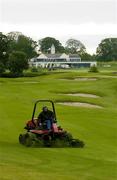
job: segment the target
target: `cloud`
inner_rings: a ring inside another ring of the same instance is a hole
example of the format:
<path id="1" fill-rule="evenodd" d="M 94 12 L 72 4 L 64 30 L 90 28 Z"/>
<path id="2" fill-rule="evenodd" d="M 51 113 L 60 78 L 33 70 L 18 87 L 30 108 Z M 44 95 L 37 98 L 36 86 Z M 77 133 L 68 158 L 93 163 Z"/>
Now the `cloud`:
<path id="1" fill-rule="evenodd" d="M 29 36 L 37 40 L 46 36 L 50 36 L 54 37 L 58 39 L 63 43 L 69 38 L 75 38 L 81 40 L 86 46 L 90 52 L 94 52 L 98 44 L 103 38 L 110 37 L 117 37 L 117 0 L 24 0 L 0 0 L 0 31 L 7 33 L 11 31 L 20 31 L 24 34 Z"/>
<path id="2" fill-rule="evenodd" d="M 18 0 L 5 0 L 3 1 L 2 2 L 1 8 L 2 18 L 2 22 L 13 23 L 26 24 L 37 23 L 58 23 L 75 24 L 88 22 L 103 23 L 115 23 L 117 19 L 116 14 L 116 0 L 101 0 L 103 1 L 97 0 L 81 0 L 83 1 L 76 0 L 70 1 L 72 0 L 33 0 L 28 1 Z"/>
<path id="3" fill-rule="evenodd" d="M 14 30 L 18 29 L 25 32 L 30 32 L 30 33 L 38 35 L 38 34 L 43 35 L 47 35 L 45 34 L 52 35 L 71 35 L 69 36 L 76 35 L 105 35 L 103 34 L 110 35 L 117 35 L 117 24 L 112 24 L 108 23 L 102 24 L 97 24 L 92 22 L 90 23 L 85 23 L 76 25 L 66 24 L 41 24 L 35 23 L 26 25 L 22 24 L 12 24 L 2 23 L 1 25 L 1 29 L 5 31 L 5 32 L 8 31 L 15 29 Z"/>

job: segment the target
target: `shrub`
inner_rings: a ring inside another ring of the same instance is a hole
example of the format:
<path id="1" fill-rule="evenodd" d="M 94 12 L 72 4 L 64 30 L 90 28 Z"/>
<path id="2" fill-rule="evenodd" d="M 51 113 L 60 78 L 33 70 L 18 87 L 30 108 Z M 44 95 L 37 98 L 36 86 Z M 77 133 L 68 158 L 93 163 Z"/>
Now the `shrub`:
<path id="1" fill-rule="evenodd" d="M 97 68 L 97 66 L 93 65 L 95 66 L 91 66 L 89 70 L 89 72 L 94 72 L 95 73 L 99 72 Z"/>
<path id="2" fill-rule="evenodd" d="M 38 72 L 38 69 L 36 67 L 32 67 L 31 70 L 31 72 Z"/>

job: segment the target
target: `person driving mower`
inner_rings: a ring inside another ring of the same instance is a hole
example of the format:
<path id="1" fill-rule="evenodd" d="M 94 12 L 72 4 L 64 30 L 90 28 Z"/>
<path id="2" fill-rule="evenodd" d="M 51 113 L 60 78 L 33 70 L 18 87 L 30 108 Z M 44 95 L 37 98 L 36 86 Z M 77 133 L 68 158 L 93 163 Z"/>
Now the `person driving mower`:
<path id="1" fill-rule="evenodd" d="M 55 119 L 54 114 L 52 111 L 48 110 L 48 108 L 49 107 L 45 106 L 42 108 L 42 112 L 41 112 L 38 117 L 38 121 L 39 125 L 41 123 L 42 127 L 44 127 L 44 129 L 51 130 L 52 126 L 53 121 L 54 123 L 54 117 Z"/>
<path id="2" fill-rule="evenodd" d="M 26 124 L 26 128 L 25 126 L 26 131 L 25 133 L 21 133 L 19 136 L 19 143 L 25 146 L 30 147 L 70 147 L 84 147 L 84 142 L 78 139 L 74 139 L 71 134 L 56 124 L 57 120 L 56 113 L 53 101 L 49 100 L 37 100 L 34 105 L 34 107 L 31 120 L 29 120 Z M 45 105 L 42 109 L 42 112 L 38 115 L 38 119 L 36 115 L 35 115 L 37 104 L 41 102 L 47 102 L 51 103 L 52 107 L 52 111 L 48 110 L 48 109 Z M 50 130 L 47 130 L 48 129 Z"/>

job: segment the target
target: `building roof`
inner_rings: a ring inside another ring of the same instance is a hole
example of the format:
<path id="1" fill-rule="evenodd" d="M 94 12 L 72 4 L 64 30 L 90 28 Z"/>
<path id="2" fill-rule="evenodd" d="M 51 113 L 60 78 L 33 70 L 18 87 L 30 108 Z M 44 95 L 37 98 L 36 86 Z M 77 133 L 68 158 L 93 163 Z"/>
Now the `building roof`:
<path id="1" fill-rule="evenodd" d="M 69 54 L 69 58 L 79 58 L 81 57 L 77 54 Z"/>
<path id="2" fill-rule="evenodd" d="M 61 58 L 59 57 L 63 54 L 43 54 L 49 58 Z"/>
<path id="3" fill-rule="evenodd" d="M 51 59 L 55 58 L 59 58 L 63 55 L 59 53 L 57 54 L 43 54 L 48 58 L 53 58 Z M 69 54 L 69 56 L 68 54 L 69 58 L 79 58 L 81 57 L 77 54 Z"/>
<path id="4" fill-rule="evenodd" d="M 36 58 L 41 59 L 60 59 L 58 58 L 63 59 L 73 59 L 71 58 L 76 59 L 81 59 L 79 55 L 77 54 L 67 54 L 63 53 L 51 54 L 45 54 L 43 53 L 41 54 Z"/>

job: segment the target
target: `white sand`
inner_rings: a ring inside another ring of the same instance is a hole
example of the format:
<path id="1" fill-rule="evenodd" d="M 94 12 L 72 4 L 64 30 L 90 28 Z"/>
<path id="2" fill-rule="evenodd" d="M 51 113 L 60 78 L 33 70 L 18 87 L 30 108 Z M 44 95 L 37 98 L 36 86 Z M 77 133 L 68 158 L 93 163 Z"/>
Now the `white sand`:
<path id="1" fill-rule="evenodd" d="M 96 78 L 87 78 L 89 77 L 85 78 L 83 77 L 80 77 L 71 79 L 68 78 L 58 79 L 61 80 L 74 81 L 96 81 L 98 79 Z"/>
<path id="2" fill-rule="evenodd" d="M 87 103 L 77 102 L 59 102 L 61 103 L 56 103 L 58 104 L 70 106 L 80 107 L 93 108 L 97 108 L 101 109 L 103 107 L 100 106 Z"/>
<path id="3" fill-rule="evenodd" d="M 69 93 L 68 94 L 64 94 L 64 95 L 75 96 L 86 97 L 97 98 L 101 97 L 96 95 L 84 93 Z"/>
<path id="4" fill-rule="evenodd" d="M 38 83 L 40 82 L 32 81 L 25 81 L 21 83 L 32 84 Z"/>
<path id="5" fill-rule="evenodd" d="M 96 78 L 81 78 L 83 77 L 79 78 L 81 77 L 73 79 L 76 81 L 96 81 L 98 79 Z"/>

